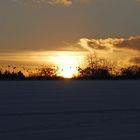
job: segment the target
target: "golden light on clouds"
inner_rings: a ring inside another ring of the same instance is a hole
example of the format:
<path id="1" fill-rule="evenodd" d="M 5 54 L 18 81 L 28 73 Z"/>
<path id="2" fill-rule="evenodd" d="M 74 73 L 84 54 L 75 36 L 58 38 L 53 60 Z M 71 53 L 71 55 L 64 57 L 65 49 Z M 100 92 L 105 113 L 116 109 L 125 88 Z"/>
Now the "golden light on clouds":
<path id="1" fill-rule="evenodd" d="M 67 5 L 71 5 L 73 2 L 73 0 L 12 0 L 19 3 L 20 4 L 25 5 L 29 5 L 33 6 L 37 5 L 48 4 L 53 5 L 58 4 Z"/>
<path id="2" fill-rule="evenodd" d="M 38 5 L 47 4 L 54 5 L 58 4 L 68 6 L 73 4 L 74 3 L 78 2 L 79 4 L 79 2 L 82 3 L 88 3 L 89 1 L 93 1 L 91 0 L 12 0 L 14 1 L 20 3 L 18 4 L 29 5 L 33 6 Z"/>
<path id="3" fill-rule="evenodd" d="M 49 0 L 48 3 L 51 4 L 58 4 L 71 5 L 72 4 L 72 0 Z"/>
<path id="4" fill-rule="evenodd" d="M 127 64 L 131 64 L 133 61 L 133 64 L 138 64 L 140 56 L 140 36 L 130 36 L 132 37 L 124 38 L 111 38 L 99 39 L 91 38 L 93 39 L 85 38 L 81 38 L 78 43 L 81 47 L 90 52 L 96 51 L 99 57 L 101 57 L 118 62 L 121 61 L 123 63 Z"/>
<path id="5" fill-rule="evenodd" d="M 121 67 L 124 66 L 128 66 L 133 64 L 140 65 L 140 36 L 132 36 L 134 37 L 124 38 L 113 38 L 99 39 L 91 38 L 93 39 L 86 38 L 82 38 L 74 44 L 73 43 L 73 50 L 69 51 L 31 51 L 21 52 L 11 53 L 13 52 L 7 53 L 1 53 L 0 56 L 0 64 L 5 64 L 10 65 L 8 64 L 17 65 L 36 66 L 47 65 L 52 66 L 57 68 L 57 75 L 60 76 L 67 78 L 70 78 L 77 75 L 77 69 L 79 66 L 82 67 L 86 67 L 87 65 L 87 61 L 86 59 L 88 54 L 91 53 L 91 54 L 95 52 L 98 58 L 103 58 L 111 63 L 114 63 Z M 74 51 L 74 47 L 79 47 L 79 51 Z"/>
<path id="6" fill-rule="evenodd" d="M 31 51 L 11 53 L 2 53 L 0 56 L 0 62 L 14 62 L 15 65 L 18 62 L 22 64 L 22 63 L 38 65 L 45 64 L 53 64 L 60 67 L 64 67 L 64 69 L 70 69 L 77 66 L 78 65 L 84 65 L 84 60 L 87 53 L 91 53 L 94 51 L 96 51 L 98 57 L 104 58 L 109 60 L 118 61 L 123 61 L 123 63 L 133 63 L 131 62 L 138 64 L 140 56 L 140 36 L 130 36 L 132 37 L 124 38 L 113 38 L 97 39 L 93 38 L 91 39 L 87 38 L 83 38 L 79 39 L 80 40 L 75 43 L 70 45 L 70 48 L 73 48 L 73 50 L 69 51 Z M 79 49 L 80 50 L 76 51 L 75 51 L 78 47 Z M 66 49 L 67 50 L 68 46 Z"/>

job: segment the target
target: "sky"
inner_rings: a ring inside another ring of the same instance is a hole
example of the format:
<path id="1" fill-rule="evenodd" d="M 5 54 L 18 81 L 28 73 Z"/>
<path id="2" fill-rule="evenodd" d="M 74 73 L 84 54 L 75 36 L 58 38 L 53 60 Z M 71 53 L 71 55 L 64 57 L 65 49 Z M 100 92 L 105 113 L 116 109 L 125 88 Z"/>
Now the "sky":
<path id="1" fill-rule="evenodd" d="M 40 52 L 40 56 L 46 52 L 46 55 L 52 55 L 48 52 L 57 51 L 88 51 L 90 52 L 94 50 L 101 55 L 105 57 L 115 58 L 117 60 L 126 58 L 126 61 L 135 63 L 140 64 L 140 17 L 139 19 L 140 11 L 140 0 L 1 0 L 0 3 L 0 62 L 6 62 L 21 60 L 26 60 L 32 57 L 37 53 Z"/>

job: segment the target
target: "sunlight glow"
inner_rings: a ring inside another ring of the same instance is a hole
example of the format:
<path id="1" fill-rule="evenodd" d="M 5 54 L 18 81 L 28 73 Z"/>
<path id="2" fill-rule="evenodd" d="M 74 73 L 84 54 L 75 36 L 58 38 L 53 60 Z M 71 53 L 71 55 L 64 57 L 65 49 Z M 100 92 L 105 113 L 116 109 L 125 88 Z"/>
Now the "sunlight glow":
<path id="1" fill-rule="evenodd" d="M 30 66 L 30 68 L 33 68 L 37 66 L 43 66 L 55 67 L 57 70 L 57 76 L 60 76 L 66 78 L 71 78 L 78 75 L 78 70 L 76 69 L 80 66 L 84 65 L 85 57 L 87 56 L 87 52 L 73 51 L 40 51 L 36 52 L 24 52 L 13 54 L 8 54 L 0 55 L 0 60 L 8 61 L 9 63 L 11 60 L 11 63 L 17 66 L 19 63 L 23 65 L 24 66 Z"/>
<path id="2" fill-rule="evenodd" d="M 59 71 L 58 69 L 58 75 L 63 77 L 66 78 L 72 78 L 75 74 L 76 76 L 77 70 L 76 68 L 78 65 L 76 58 L 73 56 L 57 56 L 55 62 L 58 67 Z"/>
<path id="3" fill-rule="evenodd" d="M 48 62 L 50 60 L 51 62 L 49 63 L 54 63 L 53 64 L 58 67 L 58 76 L 61 76 L 65 78 L 71 78 L 75 76 L 77 76 L 78 72 L 78 70 L 77 69 L 81 62 L 84 58 L 84 55 L 86 54 L 79 52 L 52 52 L 54 53 L 49 55 L 51 56 L 47 57 Z"/>
<path id="4" fill-rule="evenodd" d="M 71 67 L 67 66 L 61 66 L 60 65 L 59 70 L 60 68 L 59 75 L 65 78 L 71 78 L 75 75 L 77 70 L 76 71 L 76 67 L 69 66 Z"/>

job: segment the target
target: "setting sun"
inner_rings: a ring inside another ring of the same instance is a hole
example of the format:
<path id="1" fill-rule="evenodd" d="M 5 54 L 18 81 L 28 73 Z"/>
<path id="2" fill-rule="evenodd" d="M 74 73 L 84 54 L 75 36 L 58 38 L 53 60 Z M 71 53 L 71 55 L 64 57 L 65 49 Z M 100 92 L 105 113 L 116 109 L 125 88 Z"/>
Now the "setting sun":
<path id="1" fill-rule="evenodd" d="M 76 76 L 76 73 L 77 71 L 75 66 L 60 66 L 59 68 L 60 70 L 59 75 L 65 78 L 72 78 L 75 74 Z"/>
<path id="2" fill-rule="evenodd" d="M 50 52 L 49 57 L 48 55 L 46 59 L 46 57 L 42 59 L 45 60 L 50 63 L 53 63 L 56 67 L 57 65 L 58 70 L 57 75 L 61 77 L 67 78 L 71 78 L 75 76 L 77 76 L 78 72 L 77 68 L 82 62 L 85 56 L 85 52 L 76 52 L 60 51 L 56 51 L 54 52 Z"/>
<path id="3" fill-rule="evenodd" d="M 78 63 L 75 56 L 69 55 L 67 56 L 57 56 L 55 62 L 58 67 L 58 75 L 63 77 L 66 78 L 71 78 L 75 75 L 77 74 L 77 69 L 76 68 L 78 65 Z"/>

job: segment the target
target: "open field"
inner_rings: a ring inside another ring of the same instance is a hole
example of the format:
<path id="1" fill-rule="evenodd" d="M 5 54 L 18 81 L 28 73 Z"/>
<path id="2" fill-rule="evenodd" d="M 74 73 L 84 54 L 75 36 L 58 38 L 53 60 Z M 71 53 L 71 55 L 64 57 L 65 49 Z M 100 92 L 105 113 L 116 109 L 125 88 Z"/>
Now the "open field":
<path id="1" fill-rule="evenodd" d="M 140 140 L 140 80 L 120 81 L 85 81 L 70 81 L 65 81 L 1 81 L 0 84 L 0 140 L 23 140 L 27 139 L 32 140 L 99 140 Z"/>

